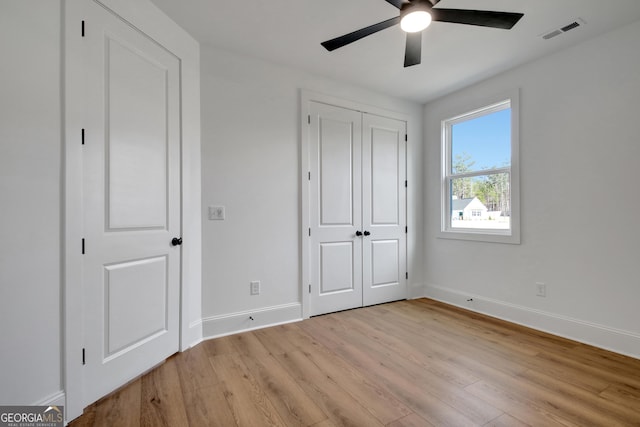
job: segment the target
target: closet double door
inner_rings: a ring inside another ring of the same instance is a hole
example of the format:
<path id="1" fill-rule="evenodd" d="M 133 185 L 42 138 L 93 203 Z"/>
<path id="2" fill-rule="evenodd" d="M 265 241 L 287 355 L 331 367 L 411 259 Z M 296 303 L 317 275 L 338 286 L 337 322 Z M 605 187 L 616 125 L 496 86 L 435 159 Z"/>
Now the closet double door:
<path id="1" fill-rule="evenodd" d="M 312 101 L 309 107 L 309 137 L 310 148 L 309 194 L 310 284 L 309 315 L 316 315 L 407 298 L 406 237 L 406 122 Z"/>

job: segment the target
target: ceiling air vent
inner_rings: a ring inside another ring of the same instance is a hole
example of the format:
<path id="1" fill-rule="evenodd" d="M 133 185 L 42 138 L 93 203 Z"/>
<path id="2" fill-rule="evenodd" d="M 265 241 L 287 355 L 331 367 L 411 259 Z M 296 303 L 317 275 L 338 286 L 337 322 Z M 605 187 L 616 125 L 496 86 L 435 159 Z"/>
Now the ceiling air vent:
<path id="1" fill-rule="evenodd" d="M 545 40 L 547 40 L 567 32 L 571 30 L 579 27 L 585 25 L 585 21 L 579 18 L 559 28 L 548 31 L 542 34 L 541 37 Z"/>

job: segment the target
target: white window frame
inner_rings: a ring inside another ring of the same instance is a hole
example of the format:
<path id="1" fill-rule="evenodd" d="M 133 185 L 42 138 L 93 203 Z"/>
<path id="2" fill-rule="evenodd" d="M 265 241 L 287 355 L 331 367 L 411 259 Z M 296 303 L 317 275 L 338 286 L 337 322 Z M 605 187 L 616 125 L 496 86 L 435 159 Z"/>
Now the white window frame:
<path id="1" fill-rule="evenodd" d="M 441 136 L 442 140 L 441 149 L 441 226 L 438 237 L 443 238 L 497 243 L 520 244 L 520 203 L 519 162 L 519 90 L 514 90 L 505 95 L 487 99 L 472 106 L 461 107 L 457 111 L 466 111 L 461 113 L 455 113 L 441 122 Z M 475 171 L 462 174 L 452 174 L 451 169 L 451 138 L 452 134 L 451 130 L 453 125 L 505 109 L 511 107 L 511 163 L 509 167 Z M 510 229 L 490 229 L 456 228 L 452 227 L 451 208 L 451 185 L 453 178 L 460 178 L 481 176 L 502 172 L 508 173 L 510 178 L 510 194 L 511 198 Z"/>

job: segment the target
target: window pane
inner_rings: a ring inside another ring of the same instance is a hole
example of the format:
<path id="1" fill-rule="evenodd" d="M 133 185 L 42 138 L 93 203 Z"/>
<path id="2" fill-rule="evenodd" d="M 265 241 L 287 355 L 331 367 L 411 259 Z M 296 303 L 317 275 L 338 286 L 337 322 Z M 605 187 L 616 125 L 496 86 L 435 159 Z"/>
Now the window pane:
<path id="1" fill-rule="evenodd" d="M 510 166 L 511 150 L 511 108 L 502 110 L 451 125 L 451 170 L 453 174 Z"/>
<path id="2" fill-rule="evenodd" d="M 510 181 L 508 173 L 497 173 L 468 178 L 451 178 L 450 204 L 451 210 L 451 229 L 490 229 L 509 230 L 511 210 L 510 203 Z"/>

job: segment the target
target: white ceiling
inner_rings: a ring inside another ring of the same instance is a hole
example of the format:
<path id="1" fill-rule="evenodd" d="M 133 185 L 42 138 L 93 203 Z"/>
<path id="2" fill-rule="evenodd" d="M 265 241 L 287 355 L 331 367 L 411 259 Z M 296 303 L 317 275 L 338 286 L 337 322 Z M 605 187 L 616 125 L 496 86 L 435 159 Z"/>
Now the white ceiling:
<path id="1" fill-rule="evenodd" d="M 435 22 L 423 32 L 422 64 L 407 68 L 403 68 L 405 36 L 399 26 L 387 29 L 332 52 L 327 52 L 319 43 L 395 16 L 399 10 L 383 0 L 151 0 L 201 43 L 285 65 L 362 86 L 385 94 L 420 102 L 425 102 L 513 67 L 640 19 L 640 0 L 441 0 L 436 7 L 520 12 L 526 15 L 511 31 L 447 23 Z M 543 41 L 541 35 L 572 22 L 580 17 L 587 24 L 552 39 Z"/>

